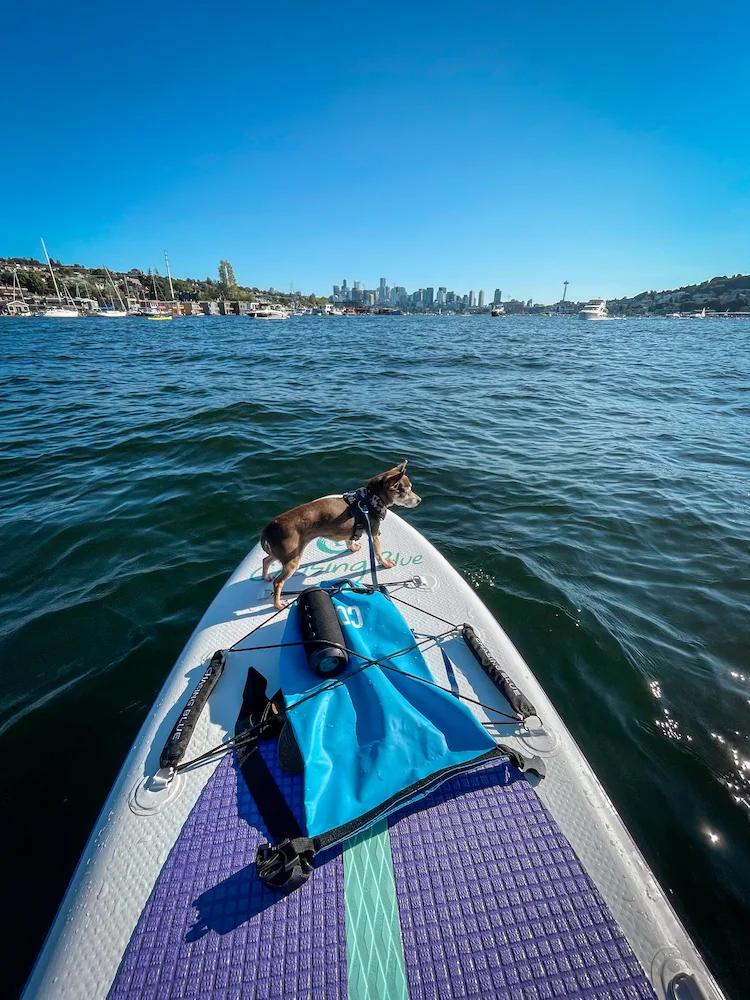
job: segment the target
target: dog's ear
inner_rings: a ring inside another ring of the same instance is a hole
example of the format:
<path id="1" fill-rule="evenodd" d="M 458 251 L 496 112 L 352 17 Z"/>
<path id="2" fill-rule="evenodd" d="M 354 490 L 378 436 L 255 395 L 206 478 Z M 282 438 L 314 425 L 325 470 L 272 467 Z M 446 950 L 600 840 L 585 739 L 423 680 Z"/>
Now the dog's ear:
<path id="1" fill-rule="evenodd" d="M 387 471 L 383 477 L 385 485 L 389 488 L 394 487 L 401 479 L 404 475 L 408 463 L 408 459 L 404 459 L 399 465 Z"/>

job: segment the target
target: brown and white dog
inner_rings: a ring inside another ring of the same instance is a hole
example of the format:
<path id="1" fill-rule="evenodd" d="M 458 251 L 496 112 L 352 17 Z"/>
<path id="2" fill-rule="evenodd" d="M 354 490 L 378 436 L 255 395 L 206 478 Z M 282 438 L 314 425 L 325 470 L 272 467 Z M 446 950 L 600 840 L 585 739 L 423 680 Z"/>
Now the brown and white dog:
<path id="1" fill-rule="evenodd" d="M 263 580 L 270 580 L 269 570 L 275 558 L 283 567 L 274 580 L 274 604 L 277 609 L 283 609 L 287 603 L 281 600 L 282 587 L 298 568 L 303 551 L 312 540 L 319 537 L 337 541 L 346 541 L 350 551 L 358 551 L 361 547 L 353 538 L 355 523 L 348 504 L 342 497 L 327 497 L 300 505 L 280 515 L 267 524 L 260 536 L 261 546 L 268 555 L 263 561 Z M 369 506 L 373 546 L 378 563 L 385 568 L 394 567 L 394 561 L 382 558 L 379 534 L 382 517 L 377 516 L 377 510 L 390 507 L 394 505 L 410 508 L 416 507 L 422 499 L 412 490 L 411 483 L 405 472 L 407 459 L 401 464 L 366 481 L 364 487 L 373 502 Z"/>

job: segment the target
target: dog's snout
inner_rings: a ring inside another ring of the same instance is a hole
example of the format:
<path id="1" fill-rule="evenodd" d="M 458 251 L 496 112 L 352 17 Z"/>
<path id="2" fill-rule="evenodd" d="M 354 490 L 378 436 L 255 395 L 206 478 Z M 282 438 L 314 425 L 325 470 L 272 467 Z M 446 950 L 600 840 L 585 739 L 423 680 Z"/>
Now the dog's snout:
<path id="1" fill-rule="evenodd" d="M 411 491 L 409 499 L 409 507 L 415 507 L 420 504 L 422 498 L 413 491 Z"/>

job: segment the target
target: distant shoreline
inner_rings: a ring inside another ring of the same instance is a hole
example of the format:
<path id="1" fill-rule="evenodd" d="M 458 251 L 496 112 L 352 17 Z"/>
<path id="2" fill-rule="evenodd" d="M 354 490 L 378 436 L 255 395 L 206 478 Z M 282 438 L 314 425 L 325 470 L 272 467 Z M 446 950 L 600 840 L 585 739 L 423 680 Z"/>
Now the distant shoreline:
<path id="1" fill-rule="evenodd" d="M 52 261 L 52 268 L 56 275 L 70 290 L 67 300 L 83 311 L 95 313 L 102 305 L 114 304 L 113 292 L 117 292 L 131 309 L 152 308 L 157 301 L 177 315 L 242 315 L 263 304 L 291 309 L 299 308 L 314 309 L 333 304 L 334 296 L 324 297 L 291 291 L 287 294 L 273 288 L 263 290 L 210 279 L 170 279 L 175 297 L 170 297 L 171 286 L 163 275 L 132 269 L 127 272 L 109 272 L 115 286 L 109 285 L 105 268 L 89 268 Z M 611 298 L 606 301 L 611 316 L 685 318 L 705 311 L 705 318 L 721 315 L 727 318 L 750 317 L 750 275 L 736 274 L 730 277 L 719 276 L 698 284 L 671 290 L 643 292 L 631 297 Z M 0 258 L 0 314 L 7 313 L 7 306 L 16 299 L 16 282 L 25 301 L 33 311 L 60 301 L 53 296 L 48 265 L 33 258 Z M 458 302 L 442 305 L 401 303 L 397 308 L 345 300 L 334 304 L 346 314 L 386 315 L 491 315 L 494 305 L 470 306 Z M 575 316 L 588 301 L 561 301 L 549 304 L 511 298 L 501 303 L 505 316 L 532 315 Z"/>

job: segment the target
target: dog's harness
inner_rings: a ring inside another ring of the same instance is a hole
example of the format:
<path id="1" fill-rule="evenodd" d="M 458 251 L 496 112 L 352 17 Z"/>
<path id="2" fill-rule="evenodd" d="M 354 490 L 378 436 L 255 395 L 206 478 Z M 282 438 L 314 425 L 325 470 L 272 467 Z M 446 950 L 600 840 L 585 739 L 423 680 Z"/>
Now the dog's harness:
<path id="1" fill-rule="evenodd" d="M 367 486 L 363 486 L 356 490 L 343 494 L 343 499 L 348 507 L 348 515 L 354 519 L 354 523 L 351 538 L 352 542 L 358 540 L 368 525 L 368 518 L 377 518 L 381 520 L 385 519 L 387 512 L 387 508 L 378 495 Z"/>

